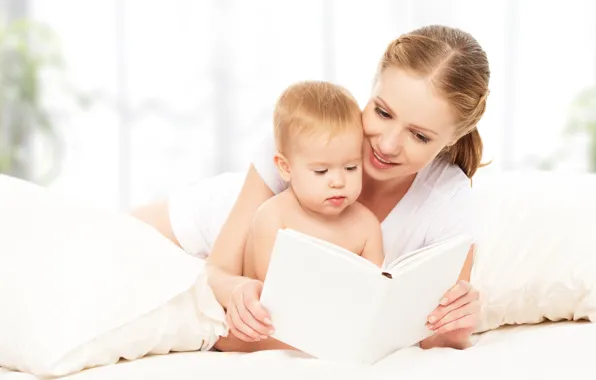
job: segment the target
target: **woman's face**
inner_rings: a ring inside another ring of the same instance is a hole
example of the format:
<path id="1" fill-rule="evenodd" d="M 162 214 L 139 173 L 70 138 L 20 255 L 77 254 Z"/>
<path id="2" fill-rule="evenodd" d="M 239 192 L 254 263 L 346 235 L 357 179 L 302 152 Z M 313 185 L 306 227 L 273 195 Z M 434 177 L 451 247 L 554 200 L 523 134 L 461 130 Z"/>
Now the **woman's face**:
<path id="1" fill-rule="evenodd" d="M 426 78 L 416 76 L 407 71 L 394 67 L 387 67 L 380 75 L 373 89 L 371 98 L 363 111 L 363 124 L 365 136 L 363 150 L 363 168 L 366 174 L 374 180 L 385 181 L 407 177 L 418 172 L 433 160 L 445 146 L 455 143 L 454 137 L 456 120 L 447 101 L 440 97 Z"/>

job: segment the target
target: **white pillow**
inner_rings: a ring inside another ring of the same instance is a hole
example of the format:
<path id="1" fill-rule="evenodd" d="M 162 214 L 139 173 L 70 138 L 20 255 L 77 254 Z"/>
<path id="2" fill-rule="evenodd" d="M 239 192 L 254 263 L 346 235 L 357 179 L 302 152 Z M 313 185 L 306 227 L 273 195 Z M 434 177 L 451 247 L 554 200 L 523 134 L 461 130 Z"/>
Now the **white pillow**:
<path id="1" fill-rule="evenodd" d="M 61 376 L 93 366 L 114 363 L 121 357 L 134 359 L 150 353 L 165 353 L 171 350 L 209 350 L 220 335 L 227 334 L 224 312 L 207 285 L 203 270 L 204 262 L 188 255 L 148 225 L 126 215 L 94 208 L 75 201 L 62 198 L 41 187 L 5 176 L 0 176 L 0 298 L 2 305 L 0 316 L 0 366 L 40 376 Z"/>
<path id="2" fill-rule="evenodd" d="M 479 244 L 472 272 L 472 282 L 480 292 L 482 305 L 482 324 L 477 328 L 479 332 L 493 329 L 506 324 L 530 324 L 549 321 L 588 319 L 596 322 L 596 176 L 547 172 L 524 173 L 518 172 L 492 176 L 480 177 L 474 183 L 480 220 Z"/>

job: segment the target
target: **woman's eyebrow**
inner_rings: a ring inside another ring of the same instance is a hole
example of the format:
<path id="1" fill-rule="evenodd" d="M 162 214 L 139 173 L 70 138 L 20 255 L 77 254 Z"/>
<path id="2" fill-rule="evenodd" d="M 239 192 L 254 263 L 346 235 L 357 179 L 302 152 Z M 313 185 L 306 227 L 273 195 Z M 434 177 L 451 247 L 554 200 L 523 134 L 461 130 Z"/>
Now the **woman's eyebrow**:
<path id="1" fill-rule="evenodd" d="M 376 98 L 387 111 L 392 114 L 395 115 L 395 113 L 388 105 L 380 96 L 377 96 Z"/>
<path id="2" fill-rule="evenodd" d="M 376 96 L 377 101 L 390 113 L 394 115 L 397 115 L 380 96 Z M 410 124 L 413 128 L 425 131 L 431 133 L 435 135 L 438 135 L 438 133 L 432 130 L 418 125 L 412 124 Z"/>

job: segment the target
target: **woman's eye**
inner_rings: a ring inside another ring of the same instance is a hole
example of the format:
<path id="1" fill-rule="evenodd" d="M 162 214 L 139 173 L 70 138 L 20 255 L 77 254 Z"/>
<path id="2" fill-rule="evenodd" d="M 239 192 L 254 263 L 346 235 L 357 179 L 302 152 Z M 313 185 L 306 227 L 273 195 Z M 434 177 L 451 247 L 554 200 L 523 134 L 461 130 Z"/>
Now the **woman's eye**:
<path id="1" fill-rule="evenodd" d="M 315 174 L 320 175 L 326 174 L 325 173 L 329 170 L 325 169 L 322 169 L 318 170 L 314 170 Z"/>
<path id="2" fill-rule="evenodd" d="M 381 118 L 386 119 L 391 118 L 391 115 L 386 112 L 379 107 L 377 105 L 375 108 L 375 111 Z"/>
<path id="3" fill-rule="evenodd" d="M 427 143 L 431 140 L 430 139 L 423 135 L 419 133 L 413 131 L 415 138 L 424 143 Z"/>

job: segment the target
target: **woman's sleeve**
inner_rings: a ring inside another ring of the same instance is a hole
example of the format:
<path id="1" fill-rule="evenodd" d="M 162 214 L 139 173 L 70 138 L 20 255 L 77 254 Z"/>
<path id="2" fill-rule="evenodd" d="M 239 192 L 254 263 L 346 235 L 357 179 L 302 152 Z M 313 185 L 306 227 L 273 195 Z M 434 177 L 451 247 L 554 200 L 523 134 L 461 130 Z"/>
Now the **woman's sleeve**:
<path id="1" fill-rule="evenodd" d="M 263 140 L 260 142 L 255 151 L 252 162 L 257 172 L 273 193 L 277 194 L 283 191 L 288 187 L 287 183 L 282 180 L 274 163 L 274 156 L 276 153 L 275 143 L 273 133 L 270 132 L 266 134 Z"/>
<path id="2" fill-rule="evenodd" d="M 209 245 L 205 238 L 203 227 L 208 221 L 203 219 L 207 218 L 208 212 L 205 208 L 210 202 L 206 181 L 199 181 L 194 183 L 184 186 L 171 194 L 168 200 L 168 216 L 173 233 L 182 248 L 188 253 L 194 256 L 205 258 L 209 253 Z"/>
<path id="3" fill-rule="evenodd" d="M 477 215 L 474 209 L 473 195 L 473 190 L 467 186 L 462 186 L 454 195 L 444 201 L 442 205 L 437 209 L 427 232 L 425 245 L 436 243 L 460 234 L 465 234 L 471 236 L 472 240 L 476 243 L 477 233 Z"/>
<path id="4" fill-rule="evenodd" d="M 212 243 L 221 226 L 224 222 L 223 216 L 227 215 L 233 204 L 229 197 L 236 198 L 242 185 L 239 181 L 243 181 L 245 176 L 235 176 L 230 181 L 221 176 L 203 179 L 178 189 L 168 198 L 168 212 L 173 234 L 186 252 L 199 257 L 206 257 L 210 252 Z M 252 162 L 256 170 L 268 187 L 276 194 L 286 189 L 287 185 L 281 178 L 275 165 L 273 159 L 275 152 L 275 146 L 272 133 L 268 133 L 256 147 Z"/>

